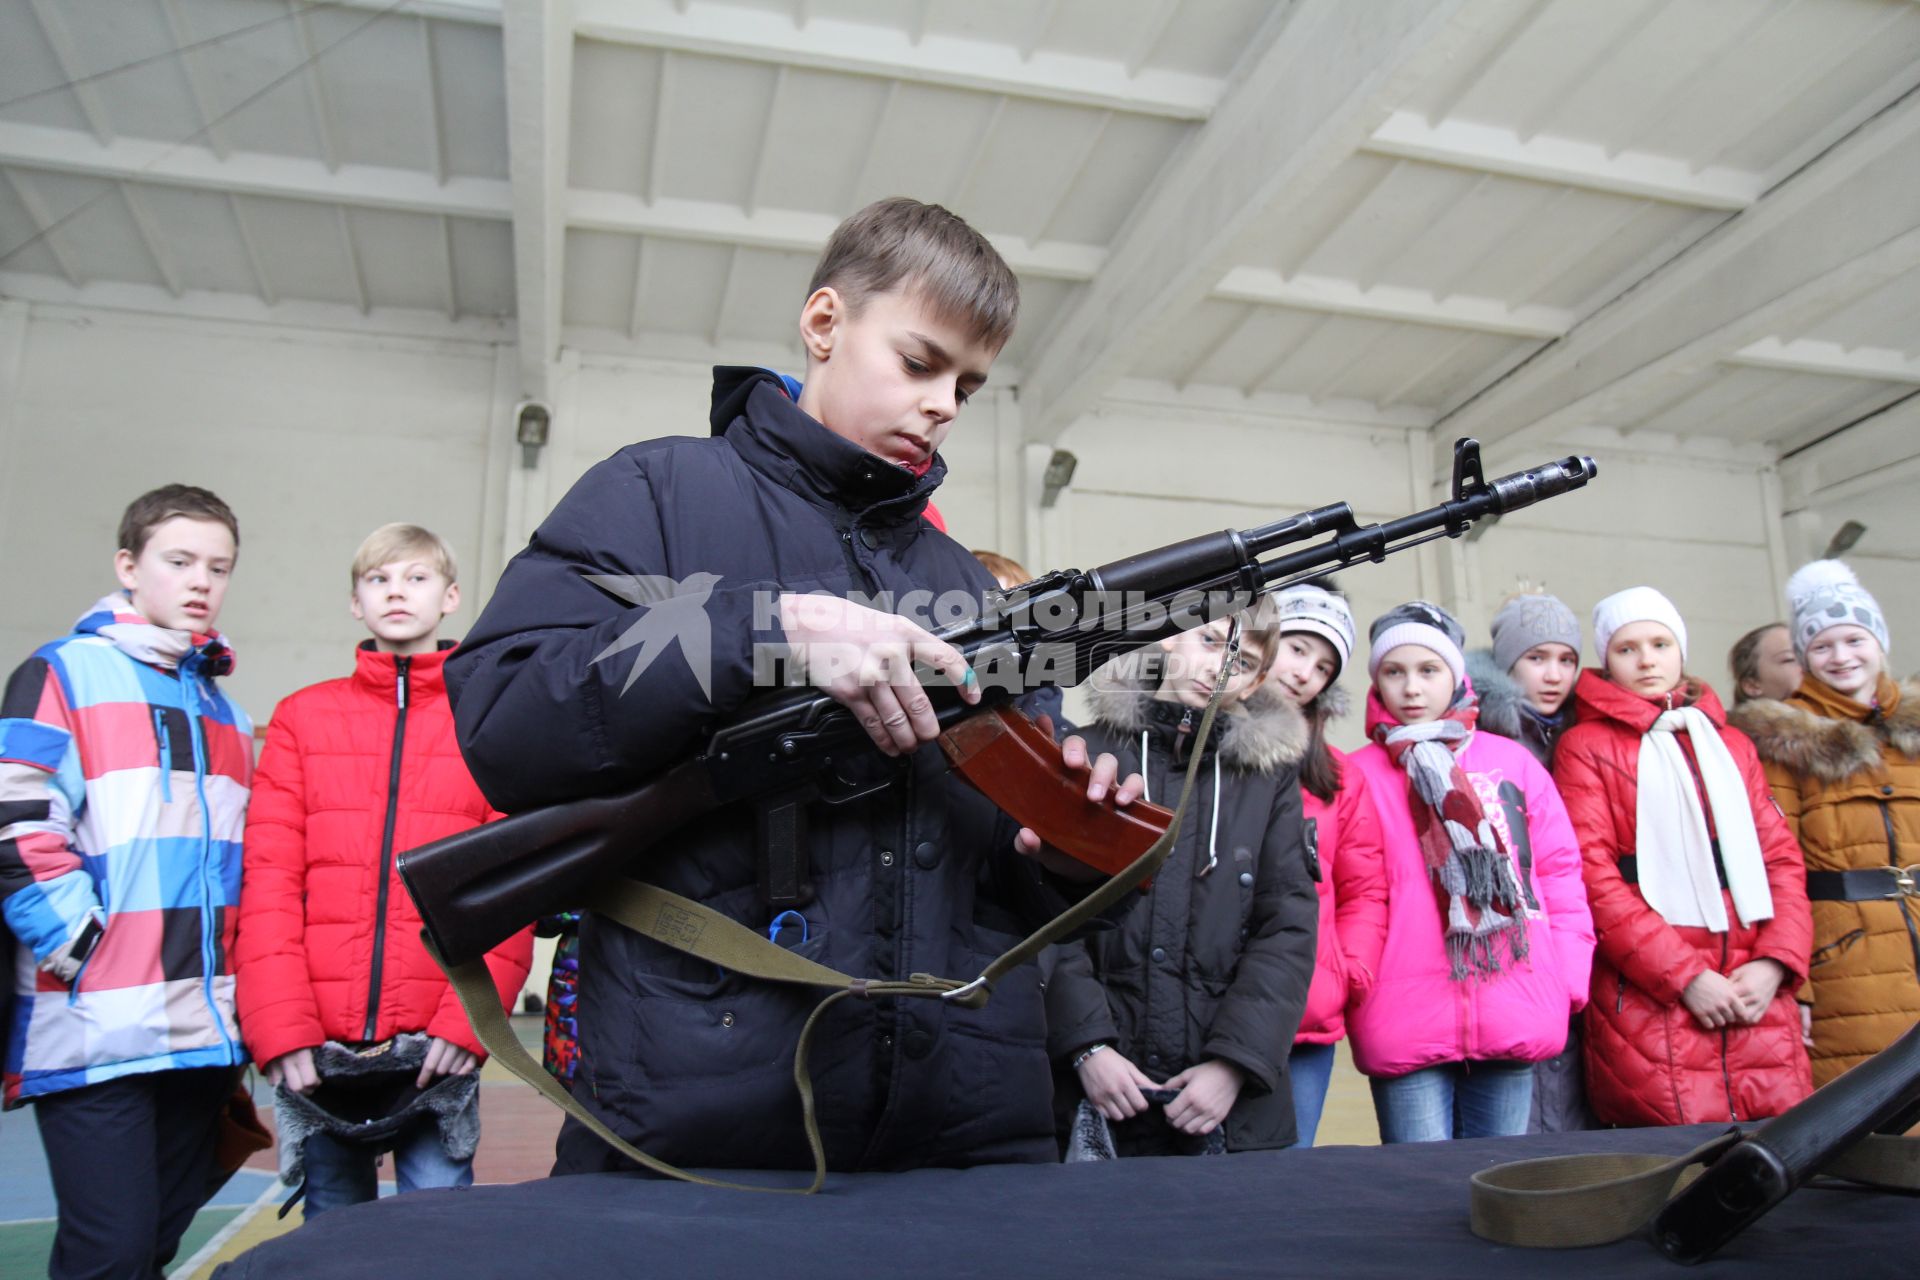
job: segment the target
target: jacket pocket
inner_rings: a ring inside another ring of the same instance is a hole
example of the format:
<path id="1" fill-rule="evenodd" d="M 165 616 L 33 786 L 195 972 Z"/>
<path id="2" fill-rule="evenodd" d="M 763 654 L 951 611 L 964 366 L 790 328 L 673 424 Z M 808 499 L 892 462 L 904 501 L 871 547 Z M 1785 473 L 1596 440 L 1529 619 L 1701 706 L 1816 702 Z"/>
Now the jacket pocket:
<path id="1" fill-rule="evenodd" d="M 1847 953 L 1865 936 L 1866 930 L 1862 928 L 1857 928 L 1841 935 L 1833 941 L 1816 948 L 1811 954 L 1809 965 L 1810 971 Z"/>

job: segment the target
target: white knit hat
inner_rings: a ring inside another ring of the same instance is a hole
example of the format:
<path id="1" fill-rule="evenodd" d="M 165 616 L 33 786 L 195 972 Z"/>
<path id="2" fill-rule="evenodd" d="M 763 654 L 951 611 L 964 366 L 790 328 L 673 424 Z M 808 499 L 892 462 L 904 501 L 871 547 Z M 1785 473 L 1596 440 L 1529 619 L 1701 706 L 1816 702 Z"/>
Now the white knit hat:
<path id="1" fill-rule="evenodd" d="M 1384 659 L 1394 648 L 1410 644 L 1428 648 L 1440 656 L 1450 669 L 1457 692 L 1465 684 L 1464 632 L 1457 621 L 1446 610 L 1430 602 L 1416 600 L 1396 607 L 1374 620 L 1370 627 L 1369 678 L 1376 677 Z"/>
<path id="2" fill-rule="evenodd" d="M 1803 658 L 1809 645 L 1821 632 L 1839 625 L 1857 625 L 1873 633 L 1885 654 L 1891 646 L 1884 614 L 1876 600 L 1859 582 L 1852 570 L 1840 560 L 1814 560 L 1794 573 L 1787 583 L 1786 595 L 1791 613 L 1790 631 L 1796 655 Z"/>
<path id="3" fill-rule="evenodd" d="M 1687 658 L 1688 638 L 1686 626 L 1674 604 L 1662 593 L 1652 587 L 1640 586 L 1620 591 L 1603 599 L 1594 606 L 1592 621 L 1599 661 L 1604 666 L 1612 635 L 1622 627 L 1636 622 L 1647 621 L 1664 625 L 1675 635 L 1684 664 Z"/>
<path id="4" fill-rule="evenodd" d="M 1355 622 L 1347 601 L 1317 586 L 1302 583 L 1274 595 L 1276 623 L 1279 633 L 1303 632 L 1319 636 L 1332 646 L 1336 657 L 1336 667 L 1332 679 L 1337 681 L 1350 659 L 1355 641 Z"/>

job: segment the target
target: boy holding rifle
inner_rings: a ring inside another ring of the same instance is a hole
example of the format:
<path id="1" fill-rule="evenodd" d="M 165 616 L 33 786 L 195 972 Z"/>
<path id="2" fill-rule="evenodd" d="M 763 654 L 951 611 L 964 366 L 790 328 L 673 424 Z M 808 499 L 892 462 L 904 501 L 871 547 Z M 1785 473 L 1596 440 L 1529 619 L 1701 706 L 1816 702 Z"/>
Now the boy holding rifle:
<path id="1" fill-rule="evenodd" d="M 960 653 L 905 617 L 854 602 L 961 590 L 977 601 L 994 581 L 969 553 L 921 518 L 947 467 L 936 450 L 1012 332 L 1018 302 L 1015 277 L 980 234 L 940 207 L 892 198 L 854 214 L 831 237 L 798 320 L 808 368 L 797 402 L 777 377 L 757 369 L 716 369 L 710 438 L 653 438 L 598 464 L 571 490 L 509 567 L 470 639 L 446 665 L 462 749 L 488 799 L 507 812 L 634 787 L 690 754 L 706 731 L 748 699 L 770 659 L 788 662 L 852 712 L 899 774 L 891 785 L 845 805 L 806 807 L 796 855 L 813 894 L 781 911 L 762 892 L 769 837 L 751 807 L 714 811 L 690 824 L 642 868 L 645 876 L 831 968 L 876 978 L 971 973 L 1066 906 L 1093 873 L 1047 849 L 941 765 L 934 711 L 912 664 L 932 666 L 977 703 L 979 685 Z M 662 1160 L 713 1168 L 811 1168 L 792 1076 L 792 1052 L 815 995 L 721 971 L 589 912 L 580 924 L 580 1056 L 573 1094 L 623 1138 Z M 1031 964 L 1007 976 L 978 1012 L 931 1000 L 841 1001 L 824 1016 L 811 1066 L 828 1167 L 886 1170 L 1055 1159 L 1040 985 Z M 556 1174 L 631 1167 L 571 1119 L 559 1139 Z M 1131 803 L 1142 787 L 1103 755 L 1090 770 L 1087 797 Z M 1084 744 L 1068 739 L 1068 763 L 1086 765 Z"/>

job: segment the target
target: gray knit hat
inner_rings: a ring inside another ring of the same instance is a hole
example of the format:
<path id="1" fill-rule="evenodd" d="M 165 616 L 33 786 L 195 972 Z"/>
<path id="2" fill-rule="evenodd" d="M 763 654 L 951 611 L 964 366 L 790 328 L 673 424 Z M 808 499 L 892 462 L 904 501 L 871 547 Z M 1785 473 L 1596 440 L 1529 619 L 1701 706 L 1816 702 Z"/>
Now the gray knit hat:
<path id="1" fill-rule="evenodd" d="M 1890 650 L 1890 639 L 1884 613 L 1874 598 L 1859 582 L 1852 570 L 1841 561 L 1828 559 L 1811 562 L 1794 573 L 1787 583 L 1786 596 L 1791 613 L 1790 630 L 1796 656 L 1804 659 L 1808 647 L 1821 632 L 1835 626 L 1851 624 L 1865 628 L 1876 637 L 1884 654 Z"/>
<path id="2" fill-rule="evenodd" d="M 1492 645 L 1496 668 L 1507 673 L 1529 649 L 1541 644 L 1554 643 L 1566 645 L 1578 656 L 1581 648 L 1581 630 L 1577 617 L 1567 605 L 1554 596 L 1543 594 L 1520 594 L 1508 600 L 1493 617 L 1491 625 Z"/>
<path id="3" fill-rule="evenodd" d="M 1303 632 L 1316 635 L 1327 641 L 1335 651 L 1336 667 L 1330 683 L 1338 680 L 1351 657 L 1355 641 L 1355 622 L 1347 602 L 1340 597 L 1317 586 L 1302 584 L 1279 592 L 1273 597 L 1278 633 Z"/>
<path id="4" fill-rule="evenodd" d="M 1446 662 L 1454 678 L 1456 691 L 1465 683 L 1464 629 L 1445 609 L 1429 602 L 1416 600 L 1397 606 L 1373 621 L 1370 627 L 1369 678 L 1376 676 L 1380 665 L 1387 654 L 1401 645 L 1413 644 L 1431 649 Z"/>

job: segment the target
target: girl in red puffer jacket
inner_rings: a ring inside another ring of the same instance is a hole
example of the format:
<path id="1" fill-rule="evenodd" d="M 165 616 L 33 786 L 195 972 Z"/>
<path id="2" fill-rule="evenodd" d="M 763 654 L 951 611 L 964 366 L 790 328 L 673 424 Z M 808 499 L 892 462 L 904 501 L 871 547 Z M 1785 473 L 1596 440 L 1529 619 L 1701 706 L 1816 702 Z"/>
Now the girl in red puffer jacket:
<path id="1" fill-rule="evenodd" d="M 1776 1116 L 1812 1091 L 1809 1066 L 1791 993 L 1806 977 L 1812 931 L 1801 853 L 1772 799 L 1754 748 L 1744 734 L 1728 727 L 1721 704 L 1708 686 L 1683 675 L 1687 629 L 1670 600 L 1651 588 L 1638 587 L 1606 598 L 1594 609 L 1594 632 L 1604 671 L 1583 671 L 1575 691 L 1579 722 L 1559 742 L 1553 773 L 1579 836 L 1598 945 L 1585 1027 L 1589 1100 L 1602 1122 L 1623 1125 L 1672 1125 Z"/>
<path id="2" fill-rule="evenodd" d="M 1356 627 L 1345 599 L 1317 585 L 1302 585 L 1276 594 L 1279 636 L 1268 679 L 1281 698 L 1300 709 L 1310 725 L 1310 737 L 1301 768 L 1303 820 L 1318 888 L 1318 932 L 1314 973 L 1303 1018 L 1288 1063 L 1300 1146 L 1312 1146 L 1329 1086 L 1337 1042 L 1346 1035 L 1345 1011 L 1349 1001 L 1361 998 L 1373 986 L 1387 934 L 1387 887 L 1380 825 L 1363 772 L 1347 765 L 1346 756 L 1325 741 L 1326 722 L 1347 710 L 1347 698 L 1335 684 L 1351 656 Z"/>

